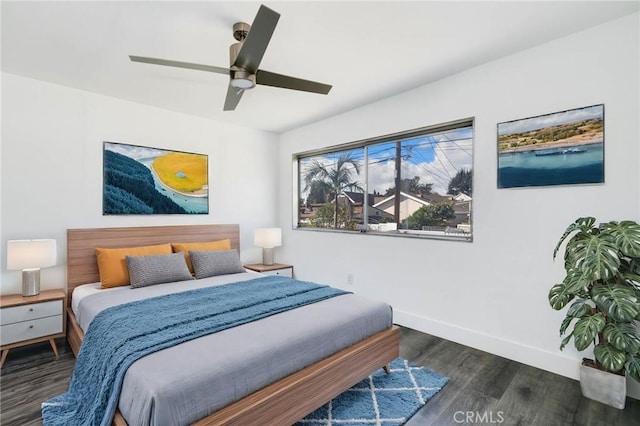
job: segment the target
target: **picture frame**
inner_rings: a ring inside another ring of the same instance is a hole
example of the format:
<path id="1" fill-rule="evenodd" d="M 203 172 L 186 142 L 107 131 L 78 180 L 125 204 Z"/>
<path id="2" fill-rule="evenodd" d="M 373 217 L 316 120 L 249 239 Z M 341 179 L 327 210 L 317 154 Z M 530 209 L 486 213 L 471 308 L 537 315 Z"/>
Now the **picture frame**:
<path id="1" fill-rule="evenodd" d="M 498 188 L 591 184 L 604 183 L 604 104 L 593 105 L 516 120 L 498 123 L 497 130 L 498 167 L 497 180 Z"/>
<path id="2" fill-rule="evenodd" d="M 181 151 L 104 141 L 103 146 L 103 215 L 148 215 L 189 214 L 209 214 L 208 187 L 208 155 Z"/>

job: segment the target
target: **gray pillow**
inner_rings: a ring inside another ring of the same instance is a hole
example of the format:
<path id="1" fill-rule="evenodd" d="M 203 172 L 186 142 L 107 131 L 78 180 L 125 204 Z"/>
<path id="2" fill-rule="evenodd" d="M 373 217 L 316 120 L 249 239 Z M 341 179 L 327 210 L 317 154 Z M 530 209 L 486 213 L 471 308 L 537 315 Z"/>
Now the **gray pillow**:
<path id="1" fill-rule="evenodd" d="M 187 267 L 184 254 L 180 252 L 178 253 L 157 255 L 135 256 L 126 256 L 130 278 L 131 288 L 138 288 L 158 284 L 170 282 L 189 280 L 193 279 Z"/>
<path id="2" fill-rule="evenodd" d="M 237 250 L 230 250 L 228 251 L 189 251 L 190 256 L 194 270 L 197 279 L 221 275 L 245 272 L 240 260 Z"/>

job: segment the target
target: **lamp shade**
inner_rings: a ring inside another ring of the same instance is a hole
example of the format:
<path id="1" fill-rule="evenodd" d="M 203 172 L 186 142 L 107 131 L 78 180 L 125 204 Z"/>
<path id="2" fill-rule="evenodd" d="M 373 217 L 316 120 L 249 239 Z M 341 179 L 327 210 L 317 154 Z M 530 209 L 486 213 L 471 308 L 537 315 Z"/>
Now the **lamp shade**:
<path id="1" fill-rule="evenodd" d="M 7 241 L 7 270 L 20 270 L 32 268 L 40 268 L 54 266 L 56 263 L 56 241 L 53 239 L 36 239 L 32 240 L 11 240 Z"/>
<path id="2" fill-rule="evenodd" d="M 259 228 L 255 230 L 254 237 L 254 244 L 259 247 L 266 248 L 270 248 L 277 247 L 281 246 L 281 228 Z"/>

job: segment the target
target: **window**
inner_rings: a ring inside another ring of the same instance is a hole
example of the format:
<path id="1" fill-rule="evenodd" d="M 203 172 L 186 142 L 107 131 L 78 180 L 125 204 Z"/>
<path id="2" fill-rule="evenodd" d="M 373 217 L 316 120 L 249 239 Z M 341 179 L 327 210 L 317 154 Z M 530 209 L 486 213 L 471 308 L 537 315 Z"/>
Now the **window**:
<path id="1" fill-rule="evenodd" d="M 298 203 L 297 228 L 304 228 L 375 233 L 379 234 L 454 239 L 470 241 L 472 237 L 472 156 L 473 124 L 472 119 L 449 124 L 414 130 L 330 148 L 325 150 L 294 155 L 298 176 Z"/>

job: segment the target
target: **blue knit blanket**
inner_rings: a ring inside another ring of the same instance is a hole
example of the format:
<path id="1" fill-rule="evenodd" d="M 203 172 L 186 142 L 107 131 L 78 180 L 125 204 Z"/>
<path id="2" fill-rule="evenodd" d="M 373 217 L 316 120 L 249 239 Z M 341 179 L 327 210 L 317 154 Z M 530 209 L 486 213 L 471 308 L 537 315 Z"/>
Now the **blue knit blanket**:
<path id="1" fill-rule="evenodd" d="M 99 313 L 89 325 L 78 355 L 68 391 L 42 403 L 43 426 L 110 425 L 117 407 L 120 392 L 126 371 L 135 361 L 149 354 L 180 343 L 306 305 L 347 293 L 334 288 L 278 276 L 268 276 L 237 283 L 187 291 L 114 306 Z"/>

